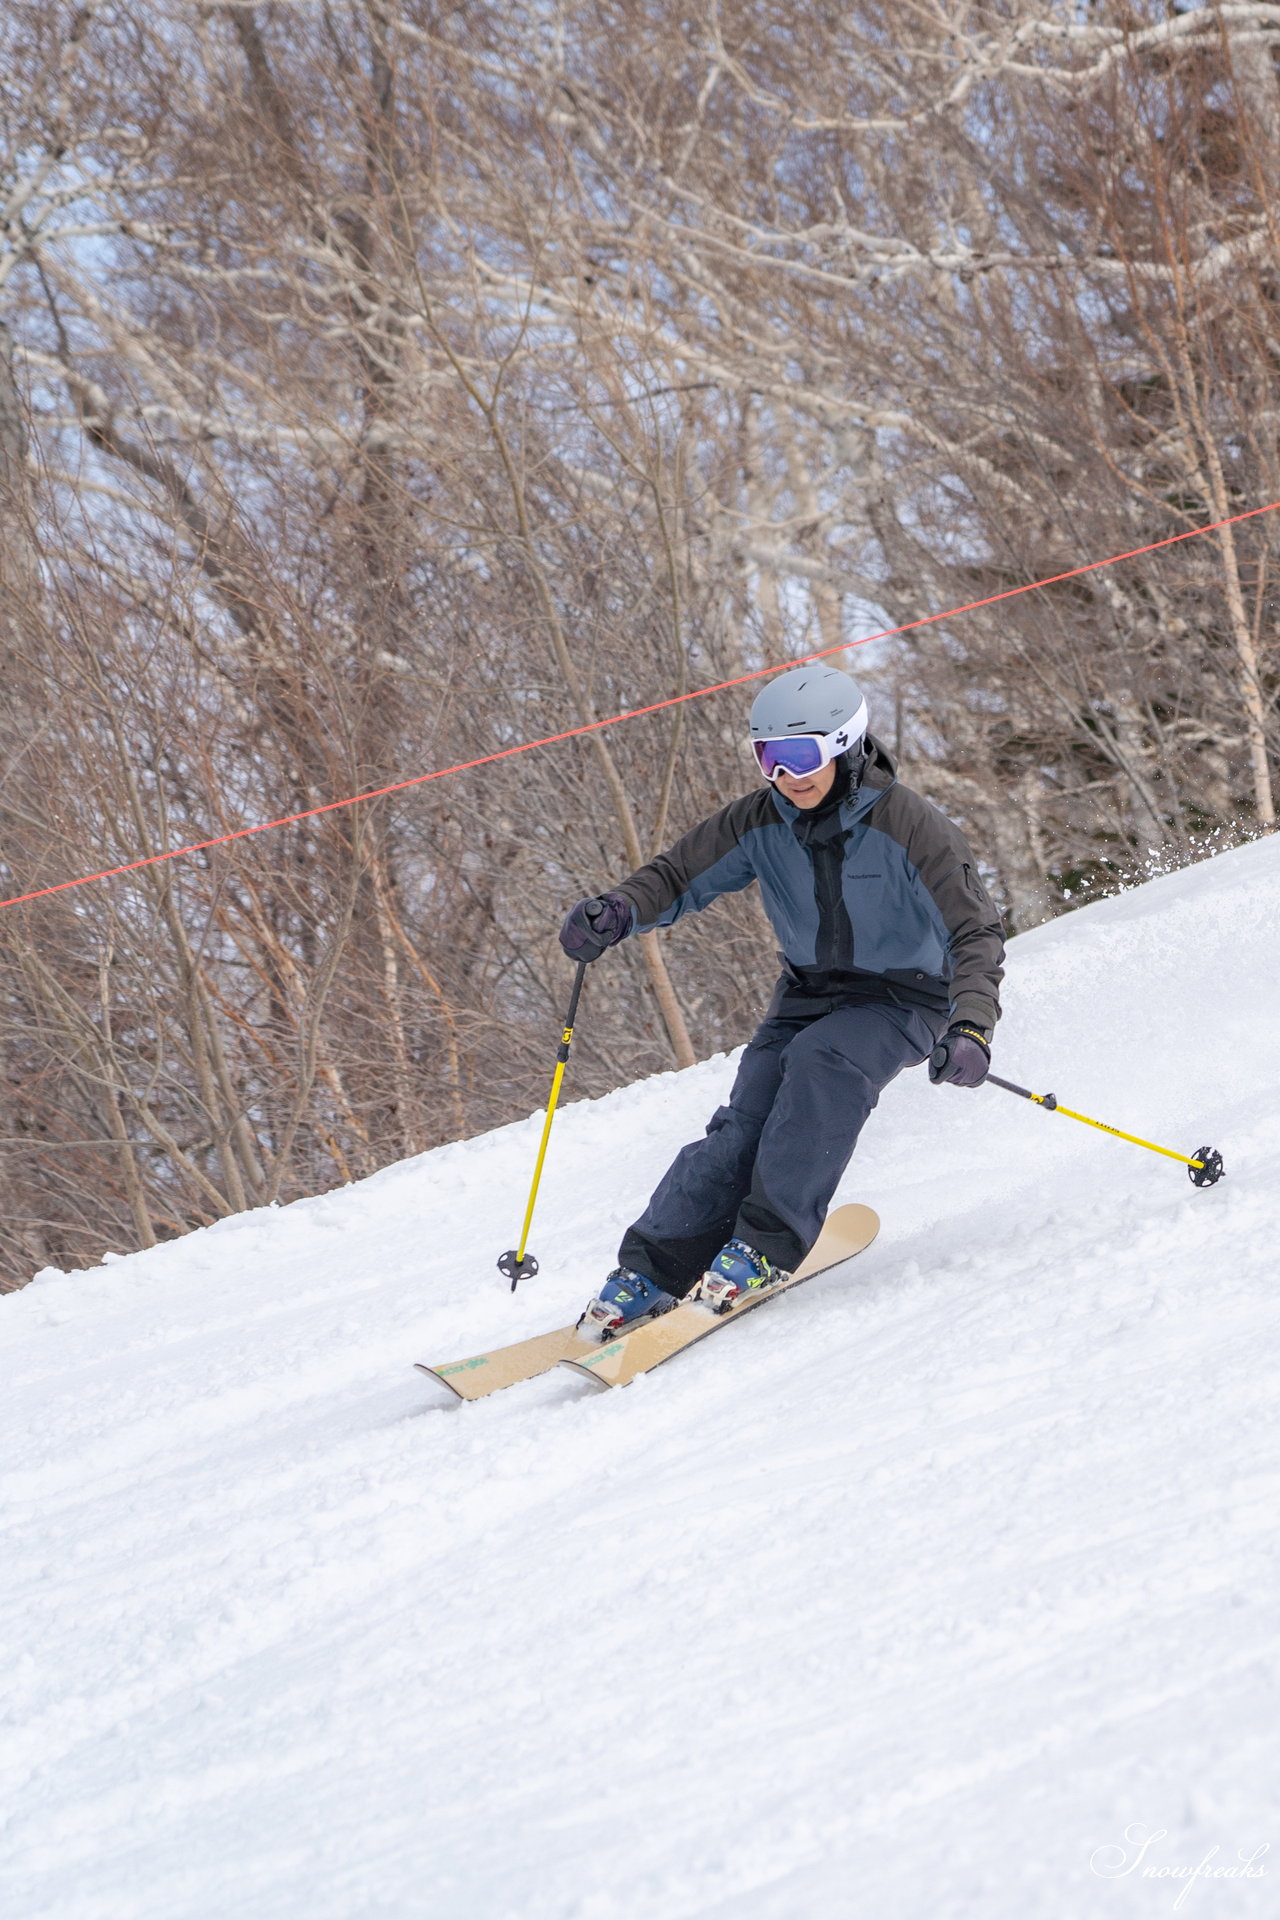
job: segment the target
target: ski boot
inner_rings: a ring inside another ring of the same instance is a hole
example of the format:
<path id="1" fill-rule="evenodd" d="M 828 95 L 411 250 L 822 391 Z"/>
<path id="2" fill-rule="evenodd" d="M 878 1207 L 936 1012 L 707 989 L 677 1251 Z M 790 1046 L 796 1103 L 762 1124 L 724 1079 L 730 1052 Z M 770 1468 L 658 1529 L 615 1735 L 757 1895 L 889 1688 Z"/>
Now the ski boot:
<path id="1" fill-rule="evenodd" d="M 577 1329 L 588 1336 L 604 1340 L 625 1332 L 675 1307 L 677 1300 L 644 1276 L 620 1265 L 609 1275 L 596 1297 L 591 1300 L 577 1323 Z"/>
<path id="2" fill-rule="evenodd" d="M 789 1274 L 740 1239 L 732 1239 L 718 1254 L 696 1284 L 690 1297 L 701 1301 L 719 1313 L 726 1313 L 748 1293 L 771 1287 L 789 1278 Z"/>

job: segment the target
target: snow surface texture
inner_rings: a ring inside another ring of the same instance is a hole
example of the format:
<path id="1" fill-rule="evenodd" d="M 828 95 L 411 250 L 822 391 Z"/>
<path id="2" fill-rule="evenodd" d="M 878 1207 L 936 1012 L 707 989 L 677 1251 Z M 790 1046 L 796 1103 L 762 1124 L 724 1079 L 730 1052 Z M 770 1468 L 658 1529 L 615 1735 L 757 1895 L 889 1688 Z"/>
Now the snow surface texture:
<path id="1" fill-rule="evenodd" d="M 459 1357 L 575 1317 L 672 1150 L 699 1130 L 733 1075 L 725 1057 L 566 1109 L 558 1120 L 533 1239 L 543 1272 L 513 1300 L 493 1263 L 518 1228 L 541 1118 L 426 1154 L 338 1193 L 233 1220 L 83 1275 L 47 1274 L 1 1304 L 4 1678 L 0 1682 L 0 1913 L 15 1920 L 542 1920 L 846 1920 L 1066 1920 L 1187 1913 L 1213 1920 L 1280 1914 L 1280 1693 L 1277 1222 L 1280 840 L 1251 845 L 1023 936 L 1013 944 L 998 1071 L 1182 1151 L 1219 1146 L 1229 1178 L 1197 1193 L 1180 1167 L 992 1090 L 933 1089 L 917 1070 L 888 1090 L 839 1195 L 873 1202 L 885 1224 L 872 1251 L 621 1392 L 598 1394 L 561 1371 L 473 1406 L 440 1411 L 410 1361 Z M 1208 1858 L 1252 1878 L 1177 1880 Z"/>

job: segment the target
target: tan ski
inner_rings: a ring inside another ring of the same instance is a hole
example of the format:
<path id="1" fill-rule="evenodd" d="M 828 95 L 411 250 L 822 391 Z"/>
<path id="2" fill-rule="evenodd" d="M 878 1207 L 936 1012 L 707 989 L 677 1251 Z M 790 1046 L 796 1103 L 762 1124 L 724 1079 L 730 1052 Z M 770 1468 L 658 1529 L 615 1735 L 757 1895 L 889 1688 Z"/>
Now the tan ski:
<path id="1" fill-rule="evenodd" d="M 837 1266 L 866 1249 L 877 1235 L 880 1223 L 874 1210 L 856 1203 L 836 1208 L 828 1217 L 818 1240 L 798 1270 L 784 1282 L 749 1294 L 721 1315 L 700 1304 L 683 1304 L 627 1334 L 608 1343 L 561 1354 L 556 1362 L 601 1388 L 623 1386 L 730 1323 L 803 1282 Z"/>
<path id="2" fill-rule="evenodd" d="M 578 1339 L 574 1325 L 570 1325 L 485 1353 L 435 1366 L 414 1362 L 418 1369 L 438 1382 L 460 1401 L 472 1401 L 550 1370 L 562 1358 L 599 1352 L 598 1343 Z"/>

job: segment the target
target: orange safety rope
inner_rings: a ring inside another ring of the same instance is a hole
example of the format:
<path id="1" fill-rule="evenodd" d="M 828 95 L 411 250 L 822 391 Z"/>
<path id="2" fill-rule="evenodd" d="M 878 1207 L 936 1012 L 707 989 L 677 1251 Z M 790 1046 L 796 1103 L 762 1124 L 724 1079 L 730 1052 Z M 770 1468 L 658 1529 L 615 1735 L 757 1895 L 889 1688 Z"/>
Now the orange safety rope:
<path id="1" fill-rule="evenodd" d="M 772 665 L 714 684 L 597 720 L 355 795 L 75 878 L 0 900 L 0 910 L 188 855 L 385 796 L 654 713 L 742 685 L 783 669 Z M 836 653 L 967 613 L 1130 559 L 1280 509 L 1279 500 L 1182 533 L 977 600 L 814 652 L 786 663 L 788 667 L 806 664 Z"/>

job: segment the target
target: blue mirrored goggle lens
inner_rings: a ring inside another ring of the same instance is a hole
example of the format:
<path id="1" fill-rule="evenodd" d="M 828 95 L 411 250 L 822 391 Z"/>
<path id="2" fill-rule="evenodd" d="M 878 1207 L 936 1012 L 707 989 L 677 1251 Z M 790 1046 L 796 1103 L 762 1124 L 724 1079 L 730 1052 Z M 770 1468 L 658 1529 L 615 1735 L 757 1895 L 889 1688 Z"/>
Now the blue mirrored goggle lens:
<path id="1" fill-rule="evenodd" d="M 824 763 L 823 744 L 815 736 L 799 736 L 792 738 L 783 738 L 752 742 L 760 767 L 770 779 L 779 767 L 798 778 L 817 772 Z"/>

